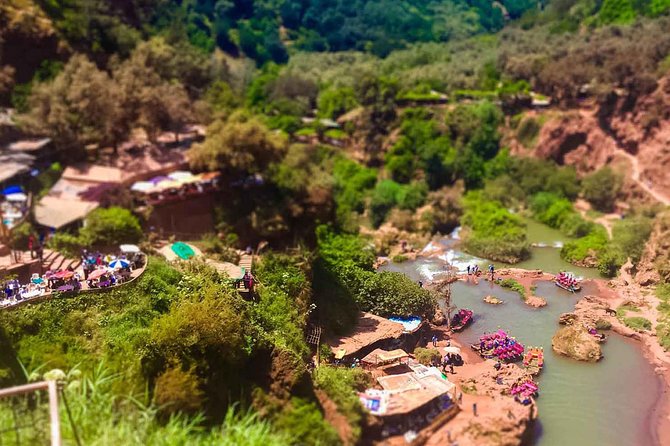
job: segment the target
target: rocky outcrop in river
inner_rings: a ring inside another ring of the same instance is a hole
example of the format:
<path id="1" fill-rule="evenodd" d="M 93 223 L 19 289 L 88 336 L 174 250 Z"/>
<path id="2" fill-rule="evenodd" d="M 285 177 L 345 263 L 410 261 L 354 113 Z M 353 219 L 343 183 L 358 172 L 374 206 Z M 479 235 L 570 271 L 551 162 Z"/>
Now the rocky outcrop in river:
<path id="1" fill-rule="evenodd" d="M 574 325 L 567 325 L 560 328 L 552 339 L 552 349 L 559 354 L 581 361 L 595 362 L 602 358 L 602 351 L 599 343 L 592 335 L 588 333 L 587 329 L 579 324 Z"/>

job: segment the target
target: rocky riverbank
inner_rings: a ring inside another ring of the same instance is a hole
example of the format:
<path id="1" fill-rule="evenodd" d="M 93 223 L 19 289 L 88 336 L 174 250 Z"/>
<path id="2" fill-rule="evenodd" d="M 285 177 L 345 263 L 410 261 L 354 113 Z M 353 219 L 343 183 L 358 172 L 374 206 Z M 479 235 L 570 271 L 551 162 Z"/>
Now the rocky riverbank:
<path id="1" fill-rule="evenodd" d="M 453 419 L 431 434 L 425 444 L 432 446 L 457 444 L 461 445 L 488 446 L 498 445 L 513 446 L 521 445 L 528 429 L 537 417 L 538 413 L 535 403 L 525 406 L 515 401 L 509 393 L 510 386 L 520 378 L 526 376 L 526 372 L 515 364 L 504 364 L 497 372 L 494 367 L 495 362 L 491 360 L 483 360 L 464 343 L 460 342 L 457 335 L 449 340 L 451 345 L 460 347 L 464 365 L 460 367 L 455 367 L 454 374 L 447 374 L 449 380 L 457 385 L 457 397 L 461 410 Z M 445 327 L 433 327 L 440 340 L 437 347 L 447 346 L 447 339 L 450 335 Z"/>
<path id="2" fill-rule="evenodd" d="M 574 317 L 582 323 L 598 327 L 606 327 L 608 323 L 614 332 L 638 341 L 645 357 L 654 367 L 655 372 L 663 384 L 654 412 L 654 436 L 658 445 L 670 444 L 670 355 L 659 345 L 655 332 L 646 330 L 636 331 L 626 326 L 616 315 L 615 309 L 626 303 L 632 303 L 640 309 L 639 315 L 648 319 L 655 325 L 657 300 L 647 287 L 642 287 L 635 282 L 624 266 L 619 277 L 613 281 L 597 280 L 592 281 L 596 287 L 595 295 L 584 296 L 575 306 L 574 312 L 562 315 L 563 319 Z"/>

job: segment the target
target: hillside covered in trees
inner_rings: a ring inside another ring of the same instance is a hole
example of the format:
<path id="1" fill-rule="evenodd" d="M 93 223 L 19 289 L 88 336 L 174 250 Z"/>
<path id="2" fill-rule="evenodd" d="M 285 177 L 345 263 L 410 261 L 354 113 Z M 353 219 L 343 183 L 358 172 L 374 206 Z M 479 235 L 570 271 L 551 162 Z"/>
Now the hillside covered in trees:
<path id="1" fill-rule="evenodd" d="M 670 0 L 418 0 L 182 0 L 4 0 L 0 6 L 0 106 L 14 109 L 13 122 L 25 135 L 50 137 L 58 166 L 83 161 L 103 163 L 138 135 L 153 145 L 167 132 L 176 140 L 188 124 L 206 127 L 205 138 L 188 149 L 192 170 L 220 172 L 222 187 L 213 210 L 218 234 L 203 234 L 199 244 L 207 255 L 228 260 L 232 249 L 268 242 L 269 250 L 258 267 L 258 300 L 245 301 L 204 264 L 171 266 L 153 257 L 142 279 L 97 301 L 82 296 L 0 314 L 0 342 L 16 359 L 0 363 L 0 382 L 12 385 L 45 368 L 74 369 L 87 386 L 72 395 L 80 419 L 93 390 L 98 407 L 114 411 L 117 437 L 108 437 L 112 416 L 90 419 L 83 434 L 88 443 L 112 444 L 132 436 L 137 444 L 156 443 L 167 434 L 186 444 L 219 444 L 220 434 L 231 444 L 359 444 L 367 422 L 353 391 L 365 388 L 365 378 L 354 369 L 309 373 L 313 353 L 304 338 L 310 324 L 323 327 L 327 334 L 346 334 L 362 309 L 382 316 L 431 315 L 435 308 L 435 295 L 400 274 L 374 272 L 375 256 L 404 260 L 398 249 L 401 241 L 418 250 L 433 236 L 461 227 L 461 248 L 483 258 L 512 265 L 532 255 L 525 221 L 530 218 L 560 231 L 570 240 L 561 249 L 562 258 L 576 265 L 598 268 L 603 277 L 614 277 L 627 259 L 638 265 L 652 230 L 668 220 L 639 177 L 635 182 L 626 166 L 612 162 L 617 152 L 655 154 L 659 135 L 670 131 Z M 92 228 L 55 234 L 52 248 L 75 252 L 93 240 Z M 348 420 L 348 439 L 326 422 L 321 402 L 324 394 Z M 668 253 L 659 252 L 649 267 L 668 282 Z M 38 176 L 35 194 L 43 194 L 54 181 Z M 627 216 L 605 227 L 602 218 L 615 210 Z M 13 242 L 24 245 L 32 228 L 24 227 Z M 648 156 L 641 167 L 653 170 L 655 156 Z M 130 226 L 138 229 L 145 216 L 137 215 Z M 109 196 L 110 205 L 124 206 L 124 200 Z"/>

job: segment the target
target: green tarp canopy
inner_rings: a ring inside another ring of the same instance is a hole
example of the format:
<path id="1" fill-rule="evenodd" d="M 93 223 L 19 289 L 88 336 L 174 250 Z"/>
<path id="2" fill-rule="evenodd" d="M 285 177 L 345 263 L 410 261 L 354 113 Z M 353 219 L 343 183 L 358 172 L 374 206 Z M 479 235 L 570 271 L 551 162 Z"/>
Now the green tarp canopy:
<path id="1" fill-rule="evenodd" d="M 171 246 L 171 250 L 180 258 L 184 260 L 187 260 L 195 256 L 194 250 L 188 245 L 182 242 L 176 242 Z"/>

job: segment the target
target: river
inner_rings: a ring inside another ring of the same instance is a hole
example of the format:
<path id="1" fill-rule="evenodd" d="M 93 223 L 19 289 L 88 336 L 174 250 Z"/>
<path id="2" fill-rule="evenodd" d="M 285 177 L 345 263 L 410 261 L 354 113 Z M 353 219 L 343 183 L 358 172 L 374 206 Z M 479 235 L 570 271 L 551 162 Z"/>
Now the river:
<path id="1" fill-rule="evenodd" d="M 561 313 L 571 311 L 580 297 L 595 290 L 587 283 L 581 293 L 573 294 L 564 291 L 547 281 L 537 283 L 536 294 L 546 299 L 549 305 L 538 310 L 525 305 L 517 294 L 481 279 L 478 284 L 459 282 L 452 285 L 453 305 L 472 309 L 475 313 L 475 322 L 457 337 L 466 344 L 475 343 L 481 334 L 501 328 L 509 330 L 522 344 L 545 347 L 545 367 L 539 378 L 540 394 L 538 398 L 539 420 L 535 425 L 531 444 L 539 446 L 590 446 L 601 445 L 614 446 L 653 445 L 652 434 L 655 424 L 652 414 L 661 385 L 650 364 L 645 360 L 639 347 L 632 341 L 610 331 L 608 340 L 603 347 L 604 359 L 597 363 L 583 363 L 555 355 L 551 349 L 551 339 L 558 326 L 557 320 Z M 420 258 L 415 261 L 385 265 L 380 269 L 403 272 L 415 280 L 428 280 L 436 273 L 444 270 L 445 264 L 443 258 Z M 542 267 L 536 263 L 537 256 L 527 262 L 526 268 L 541 268 L 554 273 L 562 269 L 569 269 L 587 277 L 593 277 L 593 270 L 577 269 L 561 260 L 556 248 L 533 248 L 542 252 Z M 489 293 L 504 300 L 505 304 L 496 306 L 483 303 L 482 298 Z M 470 257 L 453 250 L 448 257 L 462 261 Z M 545 232 L 538 231 L 545 239 L 552 229 Z M 452 241 L 446 240 L 436 243 L 450 245 Z M 548 242 L 536 239 L 533 243 Z"/>

